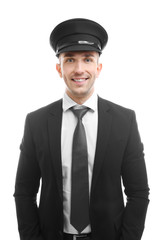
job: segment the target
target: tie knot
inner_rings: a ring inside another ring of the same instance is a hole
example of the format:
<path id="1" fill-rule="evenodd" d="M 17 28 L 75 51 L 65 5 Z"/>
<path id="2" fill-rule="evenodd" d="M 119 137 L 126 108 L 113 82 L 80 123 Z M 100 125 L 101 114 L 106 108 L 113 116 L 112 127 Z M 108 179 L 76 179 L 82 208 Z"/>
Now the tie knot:
<path id="1" fill-rule="evenodd" d="M 71 109 L 74 114 L 78 119 L 78 120 L 82 119 L 85 114 L 86 114 L 89 109 L 90 108 L 76 109 L 71 108 Z"/>

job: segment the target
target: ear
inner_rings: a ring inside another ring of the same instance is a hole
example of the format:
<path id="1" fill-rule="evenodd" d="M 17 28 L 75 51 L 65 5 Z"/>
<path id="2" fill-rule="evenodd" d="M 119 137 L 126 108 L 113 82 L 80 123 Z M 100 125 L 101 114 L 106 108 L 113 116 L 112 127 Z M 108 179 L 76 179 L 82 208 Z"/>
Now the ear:
<path id="1" fill-rule="evenodd" d="M 62 73 L 60 64 L 57 63 L 56 65 L 56 69 L 60 77 L 62 78 Z"/>
<path id="2" fill-rule="evenodd" d="M 96 77 L 98 78 L 100 73 L 102 69 L 102 64 L 100 63 L 98 63 L 97 68 L 97 72 Z"/>

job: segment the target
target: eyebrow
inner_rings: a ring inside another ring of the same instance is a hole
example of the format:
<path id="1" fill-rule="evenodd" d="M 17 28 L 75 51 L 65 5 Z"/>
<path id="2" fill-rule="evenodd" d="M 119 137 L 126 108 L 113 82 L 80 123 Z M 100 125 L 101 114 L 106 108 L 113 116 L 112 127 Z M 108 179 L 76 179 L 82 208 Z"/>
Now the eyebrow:
<path id="1" fill-rule="evenodd" d="M 87 54 L 82 55 L 85 57 L 96 57 L 92 54 L 87 53 Z"/>
<path id="2" fill-rule="evenodd" d="M 63 56 L 66 57 L 73 57 L 75 55 L 71 53 L 67 53 Z"/>
<path id="3" fill-rule="evenodd" d="M 93 54 L 89 53 L 85 53 L 81 56 L 84 57 L 95 57 Z M 76 55 L 71 53 L 67 53 L 63 56 L 66 57 L 74 57 Z"/>

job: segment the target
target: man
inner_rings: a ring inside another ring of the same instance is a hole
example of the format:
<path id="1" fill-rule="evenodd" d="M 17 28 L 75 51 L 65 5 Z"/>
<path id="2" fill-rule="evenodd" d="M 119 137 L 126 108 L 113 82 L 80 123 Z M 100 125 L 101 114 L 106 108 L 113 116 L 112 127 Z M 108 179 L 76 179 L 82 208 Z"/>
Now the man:
<path id="1" fill-rule="evenodd" d="M 99 61 L 99 57 L 107 42 L 108 36 L 104 28 L 97 23 L 86 19 L 72 19 L 61 23 L 52 31 L 50 38 L 51 44 L 59 60 L 56 68 L 61 78 L 63 78 L 66 85 L 66 91 L 62 99 L 27 115 L 18 168 L 15 189 L 15 198 L 20 236 L 20 240 L 68 240 L 72 239 L 113 240 L 140 240 L 143 232 L 145 219 L 148 203 L 148 197 L 149 191 L 142 144 L 140 139 L 135 116 L 133 111 L 112 103 L 97 96 L 94 89 L 94 84 L 102 69 L 102 65 Z M 42 180 L 40 203 L 37 207 L 36 198 L 39 188 L 40 179 Z M 126 205 L 124 205 L 121 181 L 122 179 L 127 199 Z"/>

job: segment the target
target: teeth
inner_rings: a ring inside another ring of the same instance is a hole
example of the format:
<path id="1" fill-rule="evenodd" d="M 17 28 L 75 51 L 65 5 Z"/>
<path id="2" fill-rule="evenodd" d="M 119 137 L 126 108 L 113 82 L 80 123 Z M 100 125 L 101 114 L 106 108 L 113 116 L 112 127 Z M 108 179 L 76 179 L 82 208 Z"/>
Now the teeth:
<path id="1" fill-rule="evenodd" d="M 72 79 L 77 82 L 82 82 L 86 80 L 87 79 Z"/>

